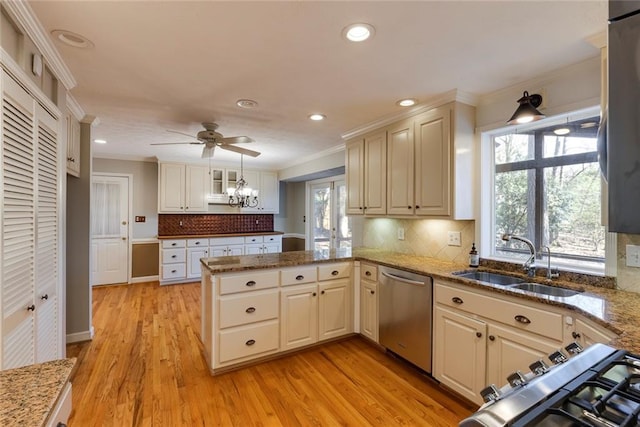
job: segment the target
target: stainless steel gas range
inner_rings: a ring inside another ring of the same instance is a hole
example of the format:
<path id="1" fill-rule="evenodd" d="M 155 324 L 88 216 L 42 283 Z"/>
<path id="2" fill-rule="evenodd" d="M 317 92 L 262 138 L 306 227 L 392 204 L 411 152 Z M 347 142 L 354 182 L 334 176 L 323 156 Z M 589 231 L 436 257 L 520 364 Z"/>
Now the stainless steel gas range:
<path id="1" fill-rule="evenodd" d="M 509 376 L 507 385 L 501 389 L 491 386 L 483 390 L 482 395 L 486 402 L 477 412 L 460 423 L 460 427 L 483 426 L 592 426 L 603 427 L 626 426 L 640 426 L 640 357 L 602 344 L 594 344 L 583 351 L 576 343 L 567 347 L 568 353 L 558 351 L 550 355 L 551 366 L 541 360 L 530 365 L 531 372 L 525 374 L 517 372 Z"/>

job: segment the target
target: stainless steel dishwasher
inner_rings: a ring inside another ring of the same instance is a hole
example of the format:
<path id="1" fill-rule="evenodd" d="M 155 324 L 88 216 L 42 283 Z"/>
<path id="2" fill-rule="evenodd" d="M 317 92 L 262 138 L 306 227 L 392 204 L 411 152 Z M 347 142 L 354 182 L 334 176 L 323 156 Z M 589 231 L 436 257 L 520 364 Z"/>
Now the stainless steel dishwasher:
<path id="1" fill-rule="evenodd" d="M 379 339 L 381 345 L 429 373 L 432 371 L 432 278 L 392 268 L 381 266 L 379 280 L 380 285 L 379 304 Z"/>

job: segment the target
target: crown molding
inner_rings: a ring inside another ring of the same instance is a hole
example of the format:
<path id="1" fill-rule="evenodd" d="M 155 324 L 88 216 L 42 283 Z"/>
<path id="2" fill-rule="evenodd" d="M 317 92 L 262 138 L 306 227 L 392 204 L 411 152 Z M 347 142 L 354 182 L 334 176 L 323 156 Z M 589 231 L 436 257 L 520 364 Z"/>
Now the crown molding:
<path id="1" fill-rule="evenodd" d="M 100 118 L 96 116 L 90 115 L 84 115 L 82 119 L 80 119 L 81 124 L 82 123 L 89 124 L 92 126 L 98 126 L 100 123 Z"/>
<path id="2" fill-rule="evenodd" d="M 82 121 L 85 116 L 85 112 L 79 104 L 71 94 L 67 93 L 66 98 L 66 105 L 69 110 L 78 121 Z"/>
<path id="3" fill-rule="evenodd" d="M 430 110 L 450 102 L 456 101 L 473 106 L 477 106 L 478 101 L 478 97 L 470 93 L 454 89 L 432 98 L 425 102 L 398 113 L 388 115 L 370 122 L 341 134 L 341 137 L 345 140 L 360 136 L 400 120 L 405 119 Z"/>
<path id="4" fill-rule="evenodd" d="M 43 56 L 53 72 L 68 91 L 77 85 L 76 81 L 38 19 L 27 1 L 4 0 L 3 5 L 10 13 L 12 17 L 16 22 L 26 33 Z"/>
<path id="5" fill-rule="evenodd" d="M 586 41 L 593 46 L 599 49 L 606 48 L 608 44 L 608 35 L 607 31 L 601 31 L 585 38 Z"/>

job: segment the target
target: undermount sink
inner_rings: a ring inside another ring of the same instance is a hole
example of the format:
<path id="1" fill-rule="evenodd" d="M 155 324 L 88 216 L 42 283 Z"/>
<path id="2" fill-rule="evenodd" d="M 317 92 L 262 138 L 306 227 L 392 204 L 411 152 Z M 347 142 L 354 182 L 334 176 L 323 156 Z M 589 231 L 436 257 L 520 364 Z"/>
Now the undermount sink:
<path id="1" fill-rule="evenodd" d="M 509 285 L 518 284 L 524 282 L 524 280 L 519 278 L 514 277 L 495 273 L 484 272 L 480 271 L 474 271 L 470 272 L 466 272 L 454 273 L 456 276 L 469 279 L 476 280 L 481 282 L 488 283 L 496 285 Z"/>
<path id="2" fill-rule="evenodd" d="M 516 289 L 549 296 L 560 297 L 568 297 L 576 295 L 580 293 L 580 291 L 564 288 L 558 287 L 535 283 L 520 283 L 509 286 L 510 289 Z"/>

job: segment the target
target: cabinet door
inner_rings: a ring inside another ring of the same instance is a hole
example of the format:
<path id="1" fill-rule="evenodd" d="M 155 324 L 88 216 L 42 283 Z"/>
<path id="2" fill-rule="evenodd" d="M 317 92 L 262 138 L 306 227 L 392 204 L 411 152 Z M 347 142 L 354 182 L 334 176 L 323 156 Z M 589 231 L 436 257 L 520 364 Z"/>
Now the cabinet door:
<path id="1" fill-rule="evenodd" d="M 184 193 L 185 185 L 185 164 L 160 164 L 159 195 L 159 212 L 184 212 L 185 197 Z"/>
<path id="2" fill-rule="evenodd" d="M 413 215 L 414 211 L 414 145 L 413 122 L 409 120 L 405 120 L 393 126 L 388 129 L 387 156 L 387 213 L 397 215 Z"/>
<path id="3" fill-rule="evenodd" d="M 479 393 L 485 386 L 486 358 L 486 334 L 487 326 L 484 322 L 468 317 L 453 310 L 437 305 L 434 310 L 434 338 L 433 347 L 434 357 L 433 376 L 445 385 L 473 402 L 480 404 L 482 400 Z"/>
<path id="4" fill-rule="evenodd" d="M 223 246 L 210 246 L 209 249 L 209 256 L 211 257 L 215 257 L 226 256 L 227 254 L 227 246 L 225 245 Z"/>
<path id="5" fill-rule="evenodd" d="M 446 106 L 429 111 L 415 118 L 415 195 L 416 215 L 428 215 L 447 216 L 451 215 L 451 163 L 450 108 Z"/>
<path id="6" fill-rule="evenodd" d="M 58 299 L 55 291 L 55 287 L 51 287 L 48 291 L 36 295 L 36 346 L 35 363 L 41 363 L 53 360 L 59 358 L 58 331 L 59 326 L 57 322 Z"/>
<path id="7" fill-rule="evenodd" d="M 207 197 L 210 191 L 209 182 L 209 174 L 208 167 L 194 166 L 186 165 L 185 210 L 185 212 L 206 212 L 208 208 L 207 201 Z"/>
<path id="8" fill-rule="evenodd" d="M 250 255 L 260 254 L 263 253 L 263 244 L 259 243 L 261 244 L 251 244 L 245 245 L 245 254 Z"/>
<path id="9" fill-rule="evenodd" d="M 360 139 L 348 143 L 345 150 L 347 197 L 347 202 L 346 213 L 349 215 L 364 215 L 364 140 Z"/>
<path id="10" fill-rule="evenodd" d="M 318 339 L 318 305 L 317 284 L 290 287 L 281 290 L 280 296 L 281 314 L 281 350 L 286 350 L 315 343 Z"/>
<path id="11" fill-rule="evenodd" d="M 504 385 L 507 381 L 507 377 L 517 370 L 527 373 L 530 364 L 540 359 L 546 359 L 548 355 L 561 347 L 562 343 L 533 334 L 526 333 L 518 329 L 489 324 L 488 332 L 487 369 L 487 384 Z"/>
<path id="12" fill-rule="evenodd" d="M 245 246 L 243 245 L 229 245 L 227 248 L 227 255 L 231 256 L 235 256 L 244 255 L 245 253 Z"/>
<path id="13" fill-rule="evenodd" d="M 365 214 L 382 215 L 387 214 L 386 203 L 386 166 L 387 134 L 385 130 L 365 137 L 364 142 L 364 151 L 365 157 L 364 168 L 365 172 L 364 177 L 364 198 Z"/>
<path id="14" fill-rule="evenodd" d="M 276 214 L 279 213 L 279 185 L 277 175 L 277 173 L 271 172 L 260 172 L 259 200 L 261 213 L 272 213 Z"/>
<path id="15" fill-rule="evenodd" d="M 277 253 L 281 252 L 281 244 L 279 243 L 265 243 L 263 246 L 263 253 Z"/>
<path id="16" fill-rule="evenodd" d="M 360 296 L 360 331 L 362 335 L 378 343 L 378 304 L 377 283 L 364 280 L 361 281 Z"/>
<path id="17" fill-rule="evenodd" d="M 575 319 L 575 329 L 572 338 L 578 342 L 583 348 L 590 346 L 596 343 L 608 344 L 616 335 L 616 334 L 610 331 L 605 328 L 591 323 L 581 319 Z"/>
<path id="18" fill-rule="evenodd" d="M 200 259 L 208 257 L 208 250 L 204 248 L 187 248 L 187 278 L 197 278 L 201 277 L 201 266 Z"/>
<path id="19" fill-rule="evenodd" d="M 80 175 L 80 125 L 71 114 L 66 115 L 67 145 L 67 173 L 77 177 Z"/>
<path id="20" fill-rule="evenodd" d="M 319 302 L 319 340 L 323 340 L 338 337 L 353 331 L 352 323 L 351 290 L 351 279 L 342 279 L 323 283 L 320 283 L 319 288 L 320 295 Z"/>

